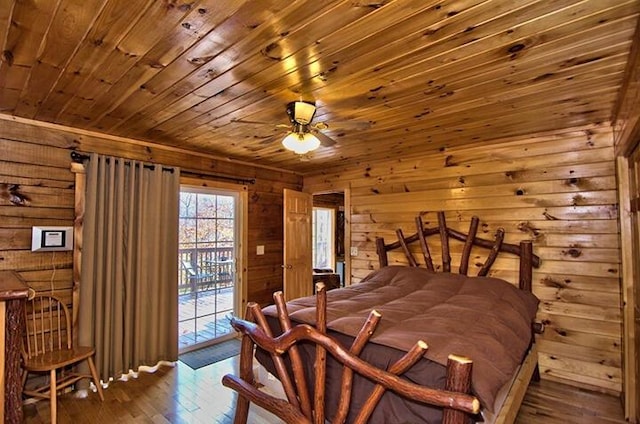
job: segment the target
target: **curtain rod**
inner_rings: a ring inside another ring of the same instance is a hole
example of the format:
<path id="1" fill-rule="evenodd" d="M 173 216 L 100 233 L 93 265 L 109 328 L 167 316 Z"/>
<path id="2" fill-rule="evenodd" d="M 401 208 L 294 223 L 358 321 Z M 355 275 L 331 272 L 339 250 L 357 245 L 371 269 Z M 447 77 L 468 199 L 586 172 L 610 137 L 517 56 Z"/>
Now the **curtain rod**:
<path id="1" fill-rule="evenodd" d="M 256 184 L 256 178 L 247 179 L 236 177 L 218 174 L 186 171 L 182 171 L 182 174 L 197 176 L 209 177 L 221 180 L 232 181 L 241 184 Z M 72 160 L 77 163 L 81 163 L 85 161 L 90 159 L 90 155 L 83 154 L 76 151 L 71 151 L 70 155 Z M 148 169 L 155 169 L 155 165 L 144 164 L 143 166 Z M 163 167 L 162 170 L 165 171 L 173 172 L 172 168 Z M 125 161 L 126 164 L 130 162 Z"/>

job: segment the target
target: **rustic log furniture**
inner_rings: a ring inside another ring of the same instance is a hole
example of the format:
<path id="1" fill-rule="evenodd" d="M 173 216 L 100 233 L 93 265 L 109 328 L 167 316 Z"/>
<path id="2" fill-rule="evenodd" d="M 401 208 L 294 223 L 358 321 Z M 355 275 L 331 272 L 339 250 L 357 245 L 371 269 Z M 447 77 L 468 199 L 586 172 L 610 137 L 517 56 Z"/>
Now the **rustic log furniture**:
<path id="1" fill-rule="evenodd" d="M 379 365 L 365 361 L 359 356 L 366 345 L 376 344 L 375 338 L 369 343 L 381 318 L 379 313 L 373 310 L 352 340 L 351 348 L 327 331 L 327 294 L 323 285 L 318 286 L 315 303 L 315 327 L 299 320 L 297 305 L 293 302 L 285 303 L 281 293 L 274 294 L 275 306 L 282 333 L 274 338 L 273 323 L 268 322 L 263 310 L 255 303 L 248 304 L 246 320 L 232 318 L 232 324 L 243 336 L 239 377 L 228 375 L 223 378 L 223 384 L 239 392 L 235 423 L 246 422 L 249 402 L 253 402 L 289 422 L 305 422 L 324 423 L 325 414 L 331 416 L 331 423 L 341 423 L 347 420 L 355 378 L 362 376 L 374 382 L 373 390 L 367 392 L 355 413 L 351 412 L 350 422 L 367 422 L 386 390 L 407 398 L 442 407 L 442 423 L 468 423 L 471 418 L 494 423 L 510 423 L 514 420 L 530 379 L 537 376 L 537 355 L 533 341 L 533 330 L 542 331 L 540 327 L 533 324 L 533 319 L 528 323 L 532 331 L 526 342 L 530 347 L 521 364 L 503 390 L 507 395 L 501 397 L 499 409 L 491 408 L 489 415 L 477 416 L 481 404 L 478 397 L 469 393 L 472 387 L 472 359 L 457 355 L 449 355 L 446 362 L 446 383 L 444 388 L 435 389 L 398 377 L 422 359 L 427 347 L 425 341 L 416 340 L 412 348 L 402 347 L 405 354 L 385 370 Z M 418 267 L 409 244 L 419 241 L 427 269 L 436 271 L 426 240 L 429 235 L 440 234 L 443 262 L 441 271 L 450 272 L 449 237 L 464 243 L 459 273 L 466 276 L 473 246 L 489 249 L 488 259 L 480 266 L 479 277 L 487 275 L 499 252 L 507 252 L 520 256 L 519 285 L 521 289 L 531 291 L 532 267 L 539 266 L 539 258 L 532 253 L 531 241 L 514 245 L 504 243 L 504 230 L 498 229 L 494 242 L 476 237 L 479 220 L 473 217 L 469 235 L 447 228 L 443 212 L 438 214 L 439 226 L 434 229 L 425 229 L 420 217 L 416 218 L 417 233 L 406 238 L 401 230 L 397 230 L 398 241 L 388 245 L 378 238 L 377 246 L 381 268 L 388 266 L 387 251 L 401 247 L 411 267 Z M 287 400 L 279 399 L 258 389 L 253 373 L 255 344 L 270 356 L 275 374 L 282 384 Z M 307 387 L 308 373 L 304 372 L 303 357 L 307 357 L 303 344 L 315 343 L 312 380 L 312 391 Z M 330 378 L 341 383 L 338 387 L 326 389 L 327 364 L 335 360 L 343 366 L 341 378 Z M 339 391 L 339 406 L 326 412 L 325 397 L 329 390 Z M 293 326 L 291 314 L 298 323 Z"/>
<path id="2" fill-rule="evenodd" d="M 20 370 L 20 348 L 22 340 L 22 326 L 24 302 L 28 295 L 28 287 L 16 271 L 0 271 L 0 400 L 0 423 L 19 423 L 23 421 Z"/>
<path id="3" fill-rule="evenodd" d="M 45 398 L 50 400 L 51 424 L 57 423 L 57 392 L 84 378 L 92 379 L 101 400 L 105 400 L 94 362 L 95 348 L 86 346 L 73 346 L 71 319 L 67 306 L 57 297 L 48 295 L 38 295 L 27 301 L 25 316 L 26 333 L 24 337 L 23 358 L 23 387 L 27 380 L 28 373 L 44 373 L 49 374 L 49 383 L 33 388 L 23 388 L 23 393 L 29 397 Z M 67 369 L 86 360 L 91 374 L 83 374 Z"/>

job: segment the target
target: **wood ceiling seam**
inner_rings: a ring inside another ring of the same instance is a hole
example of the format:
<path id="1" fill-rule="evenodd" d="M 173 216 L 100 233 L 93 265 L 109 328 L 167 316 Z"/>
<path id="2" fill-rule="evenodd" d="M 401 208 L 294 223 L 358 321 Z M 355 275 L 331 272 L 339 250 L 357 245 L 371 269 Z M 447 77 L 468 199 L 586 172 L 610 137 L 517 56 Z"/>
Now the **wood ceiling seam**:
<path id="1" fill-rule="evenodd" d="M 469 37 L 461 28 L 458 33 L 454 31 L 450 36 L 444 39 L 445 44 L 453 38 L 454 44 L 454 48 L 447 48 L 441 53 L 450 52 L 450 51 L 462 48 L 468 48 L 474 45 L 478 45 L 479 40 L 476 40 L 471 43 L 465 42 L 455 43 L 455 38 L 463 34 L 467 37 Z M 423 62 L 419 56 L 413 55 L 408 66 L 416 68 L 418 67 L 423 68 L 424 66 Z M 490 33 L 482 39 L 486 40 L 502 35 L 503 32 L 492 29 Z M 357 80 L 357 74 L 353 74 L 352 78 L 340 83 L 346 85 L 354 84 Z M 401 63 L 394 63 L 394 67 L 389 70 L 390 75 L 394 72 L 398 72 L 394 69 L 406 66 Z M 439 55 L 433 55 L 433 48 L 431 48 L 425 51 L 429 54 L 425 56 L 432 60 Z M 355 63 L 350 65 L 358 69 L 366 68 Z M 441 45 L 443 43 L 434 43 L 431 45 L 444 49 Z M 333 89 L 340 89 L 340 85 L 336 88 L 334 84 Z M 386 82 L 381 80 L 379 84 L 383 84 Z M 470 38 L 466 41 L 474 40 L 474 38 Z M 474 29 L 474 32 L 477 33 L 478 29 Z M 380 75 L 379 71 L 375 74 Z M 506 25 L 505 28 L 512 25 Z M 523 35 L 520 39 L 524 39 Z M 424 45 L 420 48 L 424 49 Z M 539 28 L 535 30 L 538 32 Z M 509 24 L 513 24 L 511 21 Z M 452 60 L 451 62 L 456 62 Z"/>
<path id="2" fill-rule="evenodd" d="M 376 123 L 376 130 L 384 128 L 384 117 L 388 120 L 393 120 L 394 124 L 399 121 L 395 118 L 404 115 L 412 118 L 410 108 L 412 104 L 418 105 L 421 100 L 428 101 L 428 99 L 439 100 L 443 95 L 435 93 L 431 96 L 410 95 L 402 99 L 394 99 L 393 102 L 403 105 L 403 112 L 394 114 L 378 115 L 370 115 L 367 117 Z M 463 110 L 464 104 L 457 100 L 459 94 L 466 94 L 468 98 L 474 99 L 473 101 L 478 102 L 478 96 L 473 97 L 473 93 L 479 94 L 493 91 L 493 88 L 488 85 L 492 82 L 488 81 L 480 84 L 464 86 L 458 89 L 451 87 L 457 94 L 454 98 L 448 99 L 444 99 L 445 104 L 450 104 L 450 109 L 453 107 L 449 114 L 457 113 L 456 108 Z M 550 85 L 559 79 L 565 78 L 561 71 L 546 79 Z M 610 60 L 620 60 L 617 66 L 624 66 L 623 58 L 620 54 L 608 59 Z M 432 113 L 436 112 L 441 113 L 446 109 L 441 105 L 428 113 Z M 597 63 L 592 63 L 590 67 L 599 66 L 613 66 L 605 64 L 600 61 Z M 530 69 L 522 72 L 527 72 L 535 76 L 536 72 Z M 361 134 L 366 134 L 368 130 L 363 130 Z M 413 97 L 413 101 L 408 100 Z M 407 124 L 412 123 L 407 120 Z M 571 70 L 565 70 L 567 73 Z"/>
<path id="3" fill-rule="evenodd" d="M 196 155 L 200 158 L 207 160 L 215 160 L 227 163 L 251 167 L 252 168 L 267 170 L 289 175 L 299 175 L 297 172 L 286 169 L 273 167 L 236 160 L 221 156 L 217 156 L 202 152 L 198 152 L 178 147 L 162 146 L 146 141 L 139 140 L 87 130 L 76 128 L 71 128 L 63 125 L 43 122 L 35 121 L 29 119 L 11 116 L 0 113 L 0 121 L 6 121 L 34 125 L 38 128 L 42 128 L 53 132 L 57 131 L 62 132 L 69 131 L 74 134 L 89 137 L 94 137 L 104 143 L 104 141 L 110 141 L 136 145 L 148 150 L 152 148 L 160 150 L 165 150 L 171 154 L 182 153 Z M 50 164 L 50 156 L 44 155 L 48 157 L 46 164 Z M 66 147 L 64 155 L 68 154 L 68 145 Z M 24 143 L 27 140 L 20 140 L 26 145 L 31 143 Z M 68 170 L 68 162 L 66 166 Z M 66 139 L 61 142 L 64 143 Z"/>
<path id="4" fill-rule="evenodd" d="M 28 116 L 36 107 L 35 117 L 51 119 L 52 113 L 88 129 L 106 125 L 121 136 L 137 134 L 160 145 L 175 146 L 301 172 L 307 175 L 371 161 L 392 160 L 394 156 L 444 149 L 445 158 L 452 147 L 474 145 L 494 146 L 495 140 L 567 127 L 595 124 L 592 129 L 610 125 L 613 111 L 619 109 L 620 87 L 624 85 L 629 52 L 640 11 L 636 0 L 562 0 L 550 4 L 541 0 L 526 0 L 515 5 L 505 0 L 463 0 L 452 2 L 389 2 L 373 8 L 353 6 L 346 0 L 314 5 L 304 17 L 294 13 L 301 4 L 287 6 L 285 0 L 270 0 L 267 13 L 250 16 L 230 9 L 242 6 L 246 12 L 254 2 L 226 0 L 217 20 L 245 25 L 271 23 L 243 43 L 230 43 L 228 52 L 212 63 L 230 71 L 206 81 L 208 68 L 201 65 L 195 73 L 185 65 L 193 46 L 205 46 L 204 35 L 228 37 L 212 29 L 220 27 L 196 8 L 214 4 L 203 0 L 189 11 L 184 0 L 175 1 L 176 10 L 160 14 L 155 4 L 145 3 L 151 9 L 124 34 L 118 32 L 128 25 L 121 20 L 111 39 L 119 38 L 118 48 L 142 57 L 128 58 L 115 50 L 94 57 L 89 40 L 107 24 L 108 8 L 130 6 L 122 0 L 91 0 L 106 8 L 101 12 L 78 9 L 79 0 L 63 0 L 30 8 L 14 2 L 5 4 L 13 11 L 0 10 L 0 15 L 16 21 L 1 42 L 8 46 L 20 39 L 13 67 L 0 62 L 0 110 L 6 107 Z M 318 98 L 318 119 L 376 120 L 374 127 L 361 131 L 328 128 L 327 133 L 341 141 L 335 147 L 318 149 L 308 162 L 300 162 L 295 155 L 285 153 L 276 141 L 266 145 L 260 139 L 279 132 L 230 124 L 230 118 L 250 115 L 261 121 L 283 121 L 287 118 L 280 108 L 285 97 L 297 96 L 296 89 Z M 34 66 L 38 47 L 65 29 L 60 22 L 65 5 L 71 5 L 68 14 L 80 19 L 69 28 L 92 28 L 63 36 L 60 49 L 43 54 L 44 61 Z M 78 67 L 88 78 L 71 74 L 84 59 L 106 62 Z M 298 61 L 290 67 L 269 62 L 269 56 Z M 79 82 L 86 86 L 72 96 L 63 92 Z M 631 134 L 624 127 L 617 123 L 615 134 Z M 167 151 L 154 149 L 153 154 L 165 159 Z M 151 82 L 149 90 L 140 90 L 140 82 Z M 435 81 L 431 88 L 422 89 L 429 78 Z M 192 80 L 175 81 L 187 72 Z M 26 46 L 35 46 L 35 52 L 25 51 Z M 140 11 L 129 9 L 132 19 Z M 45 26 L 32 27 L 38 19 Z M 93 80 L 107 75 L 104 83 Z M 232 50 L 245 46 L 249 51 Z"/>

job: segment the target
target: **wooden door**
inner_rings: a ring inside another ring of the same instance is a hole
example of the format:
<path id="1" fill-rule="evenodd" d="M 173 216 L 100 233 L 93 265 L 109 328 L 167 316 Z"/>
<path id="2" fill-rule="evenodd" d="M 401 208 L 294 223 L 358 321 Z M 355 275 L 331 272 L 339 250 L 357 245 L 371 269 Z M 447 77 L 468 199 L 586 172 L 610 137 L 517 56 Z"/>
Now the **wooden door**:
<path id="1" fill-rule="evenodd" d="M 312 274 L 312 229 L 311 225 L 313 202 L 310 194 L 284 189 L 284 262 L 283 266 L 284 286 L 284 295 L 286 300 L 312 295 L 313 291 Z"/>

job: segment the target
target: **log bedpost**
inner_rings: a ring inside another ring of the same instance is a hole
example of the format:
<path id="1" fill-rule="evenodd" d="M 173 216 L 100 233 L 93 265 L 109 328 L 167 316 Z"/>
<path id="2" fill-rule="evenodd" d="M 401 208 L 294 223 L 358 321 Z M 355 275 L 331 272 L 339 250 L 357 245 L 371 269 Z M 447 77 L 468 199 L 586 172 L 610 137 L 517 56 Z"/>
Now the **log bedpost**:
<path id="1" fill-rule="evenodd" d="M 327 353 L 324 347 L 320 344 L 316 344 L 315 373 L 314 398 L 314 410 L 315 414 L 314 419 L 314 424 L 325 424 L 325 411 L 324 413 L 325 402 L 326 359 Z M 324 335 L 327 331 L 326 316 L 326 289 L 324 283 L 318 283 L 316 286 L 316 328 L 318 332 Z"/>
<path id="2" fill-rule="evenodd" d="M 472 361 L 468 358 L 455 355 L 448 355 L 445 389 L 446 390 L 464 393 L 469 393 L 471 386 Z M 468 414 L 462 411 L 453 409 L 445 408 L 443 412 L 443 424 L 467 424 L 471 421 Z"/>
<path id="3" fill-rule="evenodd" d="M 254 342 L 248 334 L 243 334 L 242 338 L 239 368 L 239 377 L 244 381 L 253 386 L 255 382 L 253 371 L 253 358 Z M 245 396 L 238 395 L 236 403 L 236 409 L 234 419 L 234 424 L 244 424 L 247 422 L 250 402 Z M 252 306 L 249 303 L 246 307 L 245 318 L 248 322 L 253 322 Z"/>

